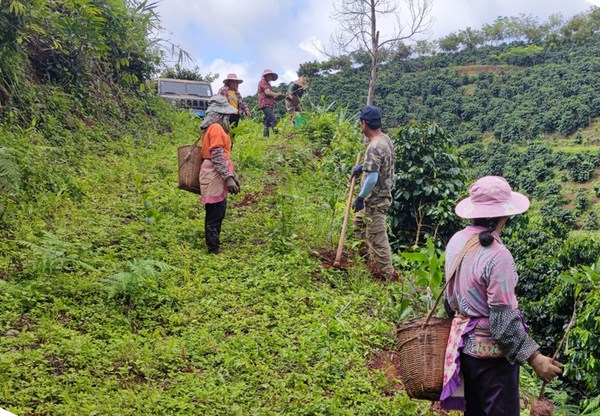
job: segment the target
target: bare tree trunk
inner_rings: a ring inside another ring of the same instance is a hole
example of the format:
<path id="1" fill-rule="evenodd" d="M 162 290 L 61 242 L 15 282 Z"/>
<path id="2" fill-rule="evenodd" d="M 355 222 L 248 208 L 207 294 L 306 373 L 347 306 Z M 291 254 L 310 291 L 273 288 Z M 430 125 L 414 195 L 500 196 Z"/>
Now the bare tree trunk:
<path id="1" fill-rule="evenodd" d="M 375 86 L 376 82 L 377 74 L 378 54 L 378 50 L 374 50 L 374 51 L 371 57 L 371 67 L 369 79 L 368 93 L 367 100 L 367 104 L 369 105 L 373 103 Z"/>
<path id="2" fill-rule="evenodd" d="M 335 12 L 332 18 L 339 22 L 339 28 L 331 38 L 333 46 L 338 49 L 339 53 L 351 55 L 352 53 L 365 51 L 369 54 L 371 61 L 367 99 L 367 104 L 373 104 L 380 52 L 385 48 L 396 47 L 403 42 L 417 35 L 426 33 L 429 29 L 431 24 L 430 14 L 432 9 L 433 0 L 403 0 L 407 8 L 405 16 L 409 19 L 406 27 L 400 19 L 399 4 L 401 0 L 333 0 Z M 396 27 L 393 33 L 387 37 L 384 33 L 381 37 L 377 25 L 377 16 L 384 16 L 396 17 Z M 336 52 L 330 53 L 326 52 L 325 48 L 320 51 L 332 58 L 336 56 Z"/>
<path id="3" fill-rule="evenodd" d="M 369 78 L 369 83 L 367 101 L 367 105 L 372 104 L 374 96 L 375 85 L 377 74 L 377 69 L 379 46 L 379 32 L 377 29 L 377 23 L 376 21 L 377 15 L 375 7 L 375 1 L 371 0 L 370 4 L 371 22 L 371 49 L 370 53 L 371 57 L 371 66 Z"/>

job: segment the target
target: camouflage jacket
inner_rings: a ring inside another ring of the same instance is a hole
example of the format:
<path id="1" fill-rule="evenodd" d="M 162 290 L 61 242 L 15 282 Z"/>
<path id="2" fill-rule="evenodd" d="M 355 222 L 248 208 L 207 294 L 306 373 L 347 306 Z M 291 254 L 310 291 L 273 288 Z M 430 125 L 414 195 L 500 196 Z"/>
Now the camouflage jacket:
<path id="1" fill-rule="evenodd" d="M 391 139 L 386 134 L 382 134 L 370 140 L 365 153 L 363 164 L 363 184 L 368 172 L 378 172 L 378 180 L 373 190 L 365 199 L 365 204 L 370 207 L 385 208 L 389 207 L 391 203 L 392 197 L 391 193 L 394 180 L 395 158 L 395 153 Z"/>

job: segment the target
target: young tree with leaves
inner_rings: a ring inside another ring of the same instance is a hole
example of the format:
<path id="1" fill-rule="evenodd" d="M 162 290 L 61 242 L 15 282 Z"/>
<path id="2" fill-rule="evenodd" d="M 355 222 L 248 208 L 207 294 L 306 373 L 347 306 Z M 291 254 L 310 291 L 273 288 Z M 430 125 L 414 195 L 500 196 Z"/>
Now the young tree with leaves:
<path id="1" fill-rule="evenodd" d="M 392 196 L 393 200 L 389 212 L 391 218 L 392 246 L 417 245 L 428 236 L 445 242 L 460 227 L 460 222 L 454 213 L 453 207 L 457 200 L 464 194 L 467 180 L 466 171 L 457 154 L 455 143 L 450 135 L 443 129 L 435 124 L 415 124 L 404 127 L 392 138 L 396 152 L 395 181 Z"/>

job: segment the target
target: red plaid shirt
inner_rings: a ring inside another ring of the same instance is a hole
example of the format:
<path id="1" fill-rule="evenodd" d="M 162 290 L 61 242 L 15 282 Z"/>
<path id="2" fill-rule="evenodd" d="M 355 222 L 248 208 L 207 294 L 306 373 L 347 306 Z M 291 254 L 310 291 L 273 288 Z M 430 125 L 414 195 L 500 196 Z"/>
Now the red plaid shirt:
<path id="1" fill-rule="evenodd" d="M 275 99 L 265 94 L 265 90 L 272 90 L 271 84 L 262 77 L 259 83 L 257 92 L 258 94 L 259 108 L 274 107 L 274 103 Z"/>
<path id="2" fill-rule="evenodd" d="M 243 101 L 241 95 L 238 90 L 237 92 L 236 90 L 238 112 L 240 115 L 245 114 L 247 115 L 251 113 L 250 112 L 248 107 Z M 229 98 L 228 93 L 229 95 L 230 88 L 226 85 L 225 85 L 219 89 L 218 94 L 228 99 Z"/>

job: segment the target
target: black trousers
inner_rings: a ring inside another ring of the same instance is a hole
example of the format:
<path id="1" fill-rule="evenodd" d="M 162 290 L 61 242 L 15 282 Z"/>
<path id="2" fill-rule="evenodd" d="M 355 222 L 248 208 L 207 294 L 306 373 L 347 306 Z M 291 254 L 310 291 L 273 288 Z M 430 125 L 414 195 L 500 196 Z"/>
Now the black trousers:
<path id="1" fill-rule="evenodd" d="M 519 365 L 512 365 L 504 358 L 479 359 L 462 353 L 460 357 L 461 369 L 464 381 L 466 406 L 465 416 L 516 416 L 520 415 L 519 390 Z"/>
<path id="2" fill-rule="evenodd" d="M 220 248 L 220 239 L 221 225 L 226 213 L 226 198 L 223 201 L 211 204 L 209 203 L 205 204 L 205 209 L 206 213 L 205 218 L 205 239 L 209 254 L 210 253 L 218 253 Z"/>
<path id="3" fill-rule="evenodd" d="M 269 134 L 269 129 L 272 128 L 274 132 L 278 132 L 275 128 L 277 124 L 277 120 L 275 116 L 274 111 L 272 107 L 263 107 L 262 110 L 264 114 L 264 125 L 263 136 L 268 138 Z"/>
<path id="4" fill-rule="evenodd" d="M 229 116 L 230 128 L 230 137 L 233 142 L 235 135 L 236 134 L 231 131 L 236 127 L 237 127 L 240 119 L 241 118 L 239 114 L 233 114 Z M 232 146 L 233 148 L 233 144 L 232 142 Z"/>

